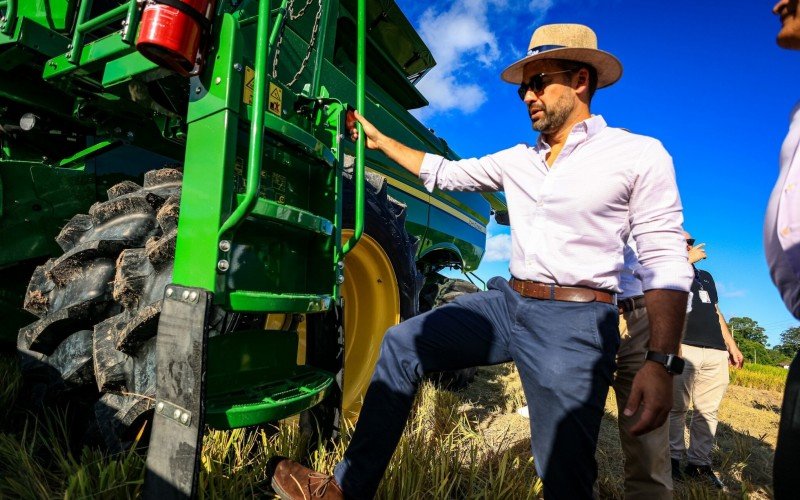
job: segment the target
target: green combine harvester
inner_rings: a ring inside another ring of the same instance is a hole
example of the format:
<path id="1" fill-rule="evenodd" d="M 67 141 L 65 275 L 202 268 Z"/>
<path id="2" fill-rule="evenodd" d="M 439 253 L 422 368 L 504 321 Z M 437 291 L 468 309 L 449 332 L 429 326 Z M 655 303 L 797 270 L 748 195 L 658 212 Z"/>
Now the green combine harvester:
<path id="1" fill-rule="evenodd" d="M 411 146 L 454 158 L 455 154 L 408 112 L 428 104 L 415 86 L 436 61 L 393 0 L 0 0 L 0 289 L 1 341 L 17 344 L 31 403 L 42 406 L 69 403 L 83 441 L 118 450 L 149 437 L 147 495 L 192 495 L 204 426 L 225 429 L 261 424 L 299 414 L 303 427 L 330 437 L 342 418 L 356 419 L 386 328 L 469 288 L 437 273 L 448 266 L 473 271 L 483 255 L 490 213 L 506 211 L 502 195 L 426 192 L 419 180 L 383 156 L 347 139 L 347 111 L 354 107 L 388 133 Z"/>

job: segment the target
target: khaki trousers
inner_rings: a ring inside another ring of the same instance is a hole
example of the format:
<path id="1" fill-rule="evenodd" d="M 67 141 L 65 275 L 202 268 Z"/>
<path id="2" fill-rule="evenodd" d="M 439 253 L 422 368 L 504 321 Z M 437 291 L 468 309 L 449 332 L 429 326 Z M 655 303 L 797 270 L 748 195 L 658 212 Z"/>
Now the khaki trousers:
<path id="1" fill-rule="evenodd" d="M 694 405 L 690 426 L 690 441 L 687 457 L 689 463 L 696 465 L 711 465 L 711 452 L 718 422 L 717 413 L 721 402 L 729 383 L 728 352 L 716 349 L 697 347 L 682 343 L 681 350 L 682 356 L 686 363 L 683 374 L 674 376 L 674 404 L 669 416 L 670 428 L 670 452 L 672 458 L 681 459 L 686 450 L 684 438 L 686 415 L 690 402 Z"/>
<path id="2" fill-rule="evenodd" d="M 621 315 L 619 324 L 621 343 L 617 356 L 617 368 L 613 385 L 618 407 L 618 420 L 620 440 L 625 457 L 625 499 L 671 499 L 673 488 L 669 450 L 669 428 L 667 423 L 645 435 L 637 437 L 630 435 L 628 429 L 637 417 L 627 417 L 622 414 L 630 394 L 633 378 L 645 361 L 645 356 L 649 342 L 650 329 L 646 308 L 642 307 Z"/>

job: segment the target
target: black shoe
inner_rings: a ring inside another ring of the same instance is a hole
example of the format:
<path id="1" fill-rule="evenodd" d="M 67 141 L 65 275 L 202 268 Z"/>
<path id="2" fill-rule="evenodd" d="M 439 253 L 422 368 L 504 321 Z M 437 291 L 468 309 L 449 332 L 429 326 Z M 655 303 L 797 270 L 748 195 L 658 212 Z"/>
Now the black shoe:
<path id="1" fill-rule="evenodd" d="M 680 469 L 680 461 L 677 459 L 671 458 L 671 467 L 672 477 L 674 481 L 680 481 L 683 479 L 683 475 Z"/>
<path id="2" fill-rule="evenodd" d="M 688 464 L 684 470 L 685 477 L 701 480 L 705 480 L 709 482 L 712 487 L 719 489 L 724 489 L 724 483 L 719 479 L 710 466 L 706 465 L 705 466 L 690 464 Z"/>

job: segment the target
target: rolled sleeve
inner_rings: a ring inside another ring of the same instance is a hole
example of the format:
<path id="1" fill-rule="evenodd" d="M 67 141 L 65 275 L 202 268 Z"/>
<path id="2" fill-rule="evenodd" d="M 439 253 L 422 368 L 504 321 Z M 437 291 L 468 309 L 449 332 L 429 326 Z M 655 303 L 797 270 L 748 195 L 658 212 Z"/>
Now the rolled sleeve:
<path id="1" fill-rule="evenodd" d="M 426 153 L 421 166 L 419 176 L 427 190 L 432 193 L 435 188 L 447 191 L 501 191 L 503 184 L 502 163 L 504 158 L 512 149 L 479 158 L 474 158 L 459 160 L 450 160 L 438 155 Z"/>
<path id="2" fill-rule="evenodd" d="M 630 200 L 630 219 L 631 235 L 636 243 L 640 265 L 639 274 L 645 291 L 653 289 L 668 289 L 689 292 L 693 275 L 688 259 L 682 225 L 683 221 L 681 202 L 677 187 L 672 159 L 660 143 L 654 139 L 652 143 L 642 154 L 639 164 L 639 172 L 634 182 Z"/>

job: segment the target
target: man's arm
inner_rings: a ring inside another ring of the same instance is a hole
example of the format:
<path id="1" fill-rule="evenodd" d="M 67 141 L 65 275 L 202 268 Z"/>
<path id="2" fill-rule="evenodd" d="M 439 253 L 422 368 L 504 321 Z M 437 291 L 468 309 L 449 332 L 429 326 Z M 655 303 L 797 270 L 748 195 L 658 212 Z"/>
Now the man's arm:
<path id="1" fill-rule="evenodd" d="M 624 411 L 625 416 L 632 416 L 641 410 L 639 420 L 628 430 L 635 436 L 641 435 L 660 427 L 666 419 L 672 406 L 672 375 L 668 373 L 661 364 L 647 360 L 634 377 L 630 396 Z M 649 350 L 667 354 L 677 354 L 681 338 L 688 296 L 688 292 L 664 289 L 652 289 L 644 292 L 650 326 L 650 335 Z"/>
<path id="2" fill-rule="evenodd" d="M 449 191 L 497 191 L 503 189 L 503 169 L 501 165 L 509 162 L 518 161 L 519 149 L 516 147 L 479 158 L 473 158 L 458 160 L 449 160 L 439 155 L 425 153 L 409 147 L 382 133 L 360 114 L 354 112 L 352 121 L 347 123 L 347 127 L 353 139 L 358 139 L 358 133 L 355 127 L 355 119 L 361 123 L 366 137 L 366 147 L 380 151 L 407 170 L 421 179 L 426 189 L 431 192 L 436 188 Z"/>
<path id="3" fill-rule="evenodd" d="M 719 318 L 719 322 L 725 344 L 729 354 L 729 364 L 736 368 L 743 368 L 744 359 L 743 355 L 739 349 L 728 327 L 724 317 L 717 304 L 715 307 Z"/>
<path id="4" fill-rule="evenodd" d="M 366 144 L 367 148 L 381 151 L 388 157 L 416 176 L 419 176 L 420 171 L 425 154 L 426 153 L 409 147 L 380 132 L 376 127 L 362 116 L 358 111 L 354 111 L 355 118 L 361 123 L 366 139 Z M 355 141 L 358 137 L 358 132 L 354 124 L 346 124 L 351 131 L 351 138 Z"/>

